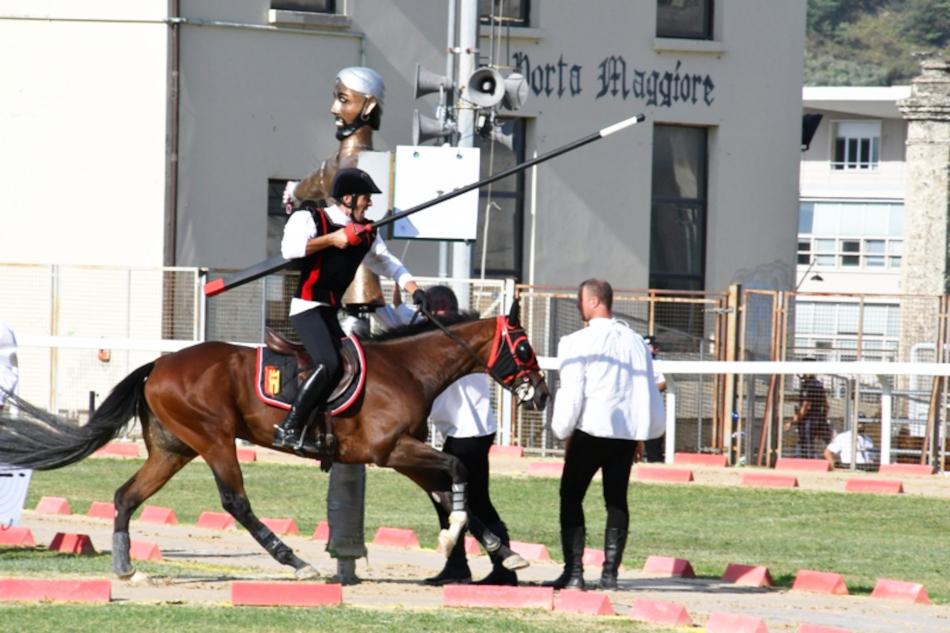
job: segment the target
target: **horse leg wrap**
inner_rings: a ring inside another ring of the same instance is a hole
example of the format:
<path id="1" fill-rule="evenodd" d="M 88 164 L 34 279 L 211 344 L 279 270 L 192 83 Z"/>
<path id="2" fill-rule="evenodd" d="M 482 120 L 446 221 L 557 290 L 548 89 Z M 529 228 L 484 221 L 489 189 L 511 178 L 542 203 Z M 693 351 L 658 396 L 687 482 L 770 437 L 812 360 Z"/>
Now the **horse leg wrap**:
<path id="1" fill-rule="evenodd" d="M 441 530 L 439 534 L 439 545 L 448 557 L 455 545 L 458 541 L 464 528 L 468 521 L 468 517 L 467 512 L 463 511 L 453 511 L 449 516 L 449 528 Z"/>
<path id="2" fill-rule="evenodd" d="M 114 532 L 112 542 L 112 552 L 113 570 L 116 575 L 122 578 L 126 578 L 132 576 L 135 572 L 135 568 L 131 565 L 130 558 L 130 537 L 128 532 Z"/>
<path id="3" fill-rule="evenodd" d="M 467 483 L 452 483 L 452 509 L 453 513 L 458 512 L 465 512 L 466 500 L 466 491 Z"/>

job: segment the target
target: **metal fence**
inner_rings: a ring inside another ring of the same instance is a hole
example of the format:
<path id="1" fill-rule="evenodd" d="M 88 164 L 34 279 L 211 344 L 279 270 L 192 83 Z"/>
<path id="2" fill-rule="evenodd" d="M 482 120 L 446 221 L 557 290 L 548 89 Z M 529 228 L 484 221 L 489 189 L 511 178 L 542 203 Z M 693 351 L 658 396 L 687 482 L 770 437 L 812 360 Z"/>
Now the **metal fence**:
<path id="1" fill-rule="evenodd" d="M 944 464 L 948 447 L 947 415 L 950 410 L 945 377 L 913 372 L 853 375 L 847 361 L 946 363 L 948 351 L 948 297 L 813 294 L 751 290 L 740 294 L 734 290 L 723 293 L 686 293 L 647 291 L 615 291 L 614 312 L 640 333 L 658 337 L 660 363 L 715 360 L 791 362 L 806 358 L 842 362 L 840 371 L 817 376 L 828 397 L 828 420 L 834 432 L 860 427 L 876 446 L 888 446 L 884 461 Z M 260 345 L 266 328 L 293 335 L 287 316 L 293 284 L 288 275 L 272 275 L 206 301 L 201 291 L 206 272 L 192 268 L 133 268 L 0 264 L 0 292 L 4 298 L 0 318 L 12 326 L 20 341 L 21 395 L 39 405 L 82 422 L 91 406 L 134 368 L 160 355 L 204 339 Z M 802 453 L 800 436 L 783 428 L 797 407 L 800 379 L 792 375 L 687 371 L 680 369 L 666 374 L 675 403 L 672 417 L 676 430 L 670 445 L 674 451 L 728 453 L 732 461 L 766 465 L 779 456 Z M 422 278 L 420 284 L 447 283 L 454 287 L 463 304 L 486 317 L 502 313 L 516 295 L 522 299 L 522 319 L 540 357 L 555 357 L 559 338 L 582 327 L 576 306 L 576 288 L 516 286 L 511 280 L 450 280 Z M 547 429 L 549 412 L 517 411 L 507 394 L 497 387 L 492 398 L 501 426 L 500 443 L 520 445 L 533 454 L 557 454 L 563 449 Z M 547 382 L 556 391 L 556 371 L 548 370 Z M 384 293 L 389 298 L 392 284 L 383 282 Z"/>

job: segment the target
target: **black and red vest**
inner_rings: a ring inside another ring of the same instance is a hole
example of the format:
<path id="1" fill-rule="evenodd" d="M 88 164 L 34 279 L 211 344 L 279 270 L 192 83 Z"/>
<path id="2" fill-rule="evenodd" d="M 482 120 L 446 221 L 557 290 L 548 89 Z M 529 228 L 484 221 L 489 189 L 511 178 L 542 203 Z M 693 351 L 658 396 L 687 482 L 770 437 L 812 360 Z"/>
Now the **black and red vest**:
<path id="1" fill-rule="evenodd" d="M 319 302 L 335 307 L 339 306 L 340 300 L 354 278 L 357 269 L 372 245 L 375 238 L 375 231 L 363 235 L 360 244 L 342 249 L 330 247 L 299 259 L 300 275 L 295 297 L 303 300 Z M 324 208 L 314 208 L 311 212 L 316 228 L 315 237 L 331 233 L 344 227 L 331 222 Z"/>

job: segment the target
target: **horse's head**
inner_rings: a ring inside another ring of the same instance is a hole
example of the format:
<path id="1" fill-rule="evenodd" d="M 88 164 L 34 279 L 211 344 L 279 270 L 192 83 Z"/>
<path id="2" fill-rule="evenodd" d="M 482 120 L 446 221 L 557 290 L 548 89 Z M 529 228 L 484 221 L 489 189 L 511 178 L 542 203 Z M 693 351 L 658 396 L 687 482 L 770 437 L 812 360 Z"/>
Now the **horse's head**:
<path id="1" fill-rule="evenodd" d="M 520 405 L 529 405 L 536 410 L 543 410 L 550 394 L 533 349 L 521 324 L 518 315 L 518 300 L 513 303 L 509 316 L 497 316 L 494 337 L 487 366 L 492 377 L 515 395 Z"/>

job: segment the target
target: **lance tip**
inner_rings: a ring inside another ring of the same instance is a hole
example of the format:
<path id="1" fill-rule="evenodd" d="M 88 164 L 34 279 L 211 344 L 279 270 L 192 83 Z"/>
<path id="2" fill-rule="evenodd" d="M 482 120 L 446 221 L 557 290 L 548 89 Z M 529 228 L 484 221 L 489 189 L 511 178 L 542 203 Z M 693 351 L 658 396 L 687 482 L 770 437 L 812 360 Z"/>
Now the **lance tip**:
<path id="1" fill-rule="evenodd" d="M 604 128 L 600 130 L 600 136 L 602 138 L 636 124 L 645 120 L 645 115 L 641 113 Z"/>

